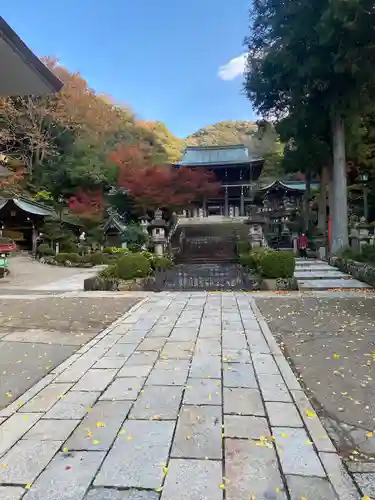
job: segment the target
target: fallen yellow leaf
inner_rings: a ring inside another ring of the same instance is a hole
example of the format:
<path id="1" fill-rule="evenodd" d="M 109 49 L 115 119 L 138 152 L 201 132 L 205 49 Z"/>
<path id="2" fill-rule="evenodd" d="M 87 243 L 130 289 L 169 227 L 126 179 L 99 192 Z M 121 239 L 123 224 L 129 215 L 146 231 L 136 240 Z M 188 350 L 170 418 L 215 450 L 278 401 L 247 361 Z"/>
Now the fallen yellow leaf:
<path id="1" fill-rule="evenodd" d="M 316 417 L 316 413 L 314 411 L 310 410 L 306 410 L 306 412 L 305 412 L 307 417 L 310 418 L 314 418 Z"/>

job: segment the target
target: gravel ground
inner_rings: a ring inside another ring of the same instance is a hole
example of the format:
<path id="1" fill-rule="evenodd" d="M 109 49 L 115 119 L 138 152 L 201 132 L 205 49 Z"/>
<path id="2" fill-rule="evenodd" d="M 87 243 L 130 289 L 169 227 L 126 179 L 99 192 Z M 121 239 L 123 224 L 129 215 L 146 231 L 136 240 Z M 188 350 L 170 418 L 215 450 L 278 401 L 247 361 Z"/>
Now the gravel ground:
<path id="1" fill-rule="evenodd" d="M 307 388 L 315 406 L 323 418 L 342 455 L 348 456 L 358 449 L 363 459 L 369 456 L 375 457 L 375 438 L 372 433 L 375 427 L 375 388 L 374 384 L 375 338 L 375 297 L 329 298 L 301 298 L 287 298 L 257 299 L 256 303 L 266 318 L 270 328 L 283 348 L 285 353 Z"/>
<path id="2" fill-rule="evenodd" d="M 139 300 L 135 298 L 104 297 L 90 298 L 66 298 L 55 296 L 44 298 L 36 298 L 31 300 L 3 299 L 0 303 L 0 409 L 6 406 L 40 379 L 103 329 L 123 314 Z"/>

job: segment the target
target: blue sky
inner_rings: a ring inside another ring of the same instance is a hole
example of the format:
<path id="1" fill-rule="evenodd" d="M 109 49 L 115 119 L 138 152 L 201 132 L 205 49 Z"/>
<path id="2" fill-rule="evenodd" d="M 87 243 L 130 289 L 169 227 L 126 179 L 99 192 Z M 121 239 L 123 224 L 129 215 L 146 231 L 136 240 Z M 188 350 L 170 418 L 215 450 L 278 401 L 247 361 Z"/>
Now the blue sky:
<path id="1" fill-rule="evenodd" d="M 178 136 L 183 137 L 206 125 L 223 120 L 250 120 L 255 118 L 250 103 L 242 93 L 243 39 L 248 33 L 248 11 L 251 0 L 190 0 L 186 2 L 175 0 L 161 0 L 157 2 L 149 0 L 51 0 L 2 0 L 0 13 L 33 51 L 40 56 L 45 55 L 56 56 L 69 70 L 79 71 L 95 91 L 109 94 L 116 100 L 129 105 L 140 119 L 161 120 Z"/>

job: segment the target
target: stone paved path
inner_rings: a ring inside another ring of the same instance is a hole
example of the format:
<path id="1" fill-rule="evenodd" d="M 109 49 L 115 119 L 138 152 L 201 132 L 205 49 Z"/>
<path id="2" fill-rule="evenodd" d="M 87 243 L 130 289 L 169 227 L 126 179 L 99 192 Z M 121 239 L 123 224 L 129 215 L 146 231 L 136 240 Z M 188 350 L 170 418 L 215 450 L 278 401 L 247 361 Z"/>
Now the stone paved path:
<path id="1" fill-rule="evenodd" d="M 303 291 L 312 290 L 349 289 L 364 289 L 371 288 L 370 286 L 354 278 L 350 275 L 342 272 L 336 268 L 323 261 L 317 259 L 315 260 L 311 259 L 307 260 L 298 258 L 296 261 L 296 266 L 294 275 L 298 282 L 299 290 Z"/>
<path id="2" fill-rule="evenodd" d="M 359 500 L 361 495 L 345 470 L 337 453 L 252 299 L 248 295 L 227 293 L 165 294 L 152 296 L 136 305 L 133 310 L 101 333 L 11 405 L 0 412 L 0 499 L 5 500 L 221 500 L 302 500 Z"/>

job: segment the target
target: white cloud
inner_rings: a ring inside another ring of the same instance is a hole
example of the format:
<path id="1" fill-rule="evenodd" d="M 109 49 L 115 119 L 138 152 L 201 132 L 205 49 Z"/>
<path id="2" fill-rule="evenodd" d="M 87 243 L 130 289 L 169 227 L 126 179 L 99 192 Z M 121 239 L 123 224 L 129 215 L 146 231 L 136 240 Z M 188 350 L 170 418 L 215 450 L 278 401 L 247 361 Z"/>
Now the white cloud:
<path id="1" fill-rule="evenodd" d="M 230 60 L 229 62 L 221 66 L 220 67 L 218 73 L 219 78 L 223 80 L 232 80 L 239 76 L 243 74 L 245 69 L 247 54 L 243 52 L 243 54 Z"/>

